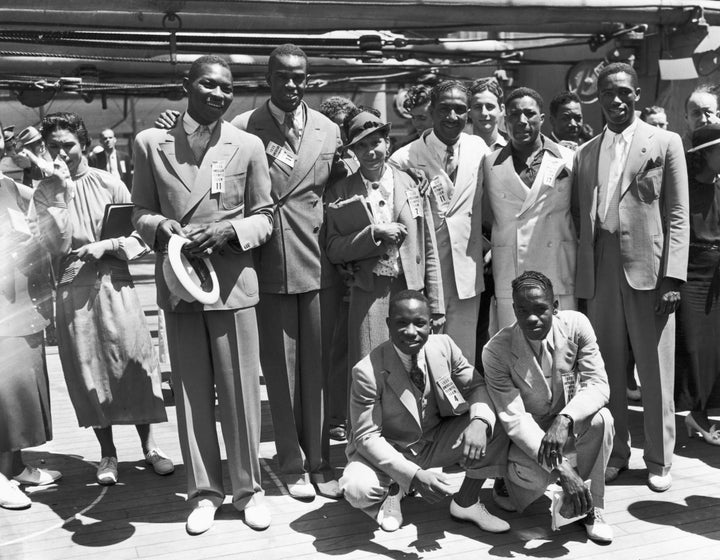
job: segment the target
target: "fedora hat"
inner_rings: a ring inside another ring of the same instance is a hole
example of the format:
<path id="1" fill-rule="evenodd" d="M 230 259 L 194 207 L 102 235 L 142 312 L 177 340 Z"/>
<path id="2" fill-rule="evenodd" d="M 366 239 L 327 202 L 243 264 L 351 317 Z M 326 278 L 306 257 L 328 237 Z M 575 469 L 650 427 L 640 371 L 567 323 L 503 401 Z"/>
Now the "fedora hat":
<path id="1" fill-rule="evenodd" d="M 182 250 L 183 246 L 191 240 L 173 234 L 168 243 L 167 257 L 163 263 L 163 274 L 168 288 L 174 295 L 187 302 L 197 301 L 205 305 L 213 305 L 219 298 L 219 287 L 217 275 L 209 258 L 186 255 Z"/>
<path id="2" fill-rule="evenodd" d="M 712 146 L 716 144 L 720 143 L 720 124 L 714 123 L 716 124 L 709 124 L 694 131 L 692 137 L 692 148 L 687 151 L 690 153 L 695 152 Z"/>
<path id="3" fill-rule="evenodd" d="M 25 146 L 29 145 L 42 139 L 41 135 L 37 128 L 33 126 L 29 126 L 24 129 L 17 135 L 17 139 Z"/>
<path id="4" fill-rule="evenodd" d="M 346 125 L 346 135 L 348 139 L 346 147 L 352 147 L 355 143 L 372 134 L 380 131 L 384 134 L 388 134 L 391 128 L 391 124 L 382 122 L 380 118 L 367 111 L 361 111 L 350 120 Z"/>

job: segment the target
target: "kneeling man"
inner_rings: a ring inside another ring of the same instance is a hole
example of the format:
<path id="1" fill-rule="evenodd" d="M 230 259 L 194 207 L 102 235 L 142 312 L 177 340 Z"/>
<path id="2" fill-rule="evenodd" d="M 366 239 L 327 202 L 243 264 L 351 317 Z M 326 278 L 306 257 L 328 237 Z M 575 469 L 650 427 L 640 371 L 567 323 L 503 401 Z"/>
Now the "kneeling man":
<path id="1" fill-rule="evenodd" d="M 508 452 L 506 481 L 509 499 L 494 491 L 495 502 L 503 509 L 522 511 L 544 493 L 548 485 L 558 479 L 565 495 L 562 514 L 569 518 L 587 514 L 583 521 L 588 535 L 593 540 L 609 543 L 612 539 L 612 528 L 604 522 L 602 514 L 605 485 L 605 471 L 612 447 L 614 431 L 612 416 L 605 407 L 609 398 L 609 385 L 595 335 L 587 318 L 576 311 L 558 311 L 551 281 L 540 272 L 527 271 L 512 281 L 513 308 L 517 321 L 499 332 L 486 345 L 482 357 L 488 391 L 495 406 L 499 421 L 512 441 Z M 588 491 L 583 481 L 588 478 L 591 483 Z"/>
<path id="2" fill-rule="evenodd" d="M 429 468 L 464 464 L 466 477 L 450 505 L 450 516 L 476 523 L 481 529 L 491 532 L 509 531 L 508 523 L 490 514 L 479 500 L 480 489 L 486 477 L 500 476 L 503 471 L 508 441 L 504 434 L 492 438 L 495 415 L 482 378 L 448 335 L 430 335 L 431 323 L 428 301 L 419 291 L 403 290 L 390 300 L 388 324 L 391 339 L 378 346 L 355 366 L 352 373 L 350 416 L 353 429 L 347 447 L 348 462 L 340 483 L 348 502 L 377 520 L 383 530 L 394 531 L 402 525 L 400 501 L 412 486 L 427 502 L 436 503 L 452 492 L 446 476 Z"/>

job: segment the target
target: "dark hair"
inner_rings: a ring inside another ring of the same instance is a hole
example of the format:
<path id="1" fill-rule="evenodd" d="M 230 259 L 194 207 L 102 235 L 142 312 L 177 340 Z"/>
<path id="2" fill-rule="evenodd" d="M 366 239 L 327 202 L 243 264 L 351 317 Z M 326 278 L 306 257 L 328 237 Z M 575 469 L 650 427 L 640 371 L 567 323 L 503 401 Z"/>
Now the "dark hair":
<path id="1" fill-rule="evenodd" d="M 418 84 L 410 87 L 407 91 L 407 97 L 403 102 L 403 106 L 408 112 L 415 108 L 428 104 L 430 101 L 431 87 L 422 84 Z"/>
<path id="2" fill-rule="evenodd" d="M 210 54 L 212 55 L 203 55 L 193 61 L 187 75 L 188 82 L 193 82 L 200 75 L 202 67 L 216 64 L 221 66 L 226 69 L 232 74 L 230 67 L 226 60 L 219 56 Z"/>
<path id="3" fill-rule="evenodd" d="M 562 91 L 553 97 L 550 103 L 549 108 L 550 114 L 554 117 L 556 116 L 558 111 L 561 107 L 570 103 L 580 103 L 580 98 L 576 93 L 569 91 Z"/>
<path id="4" fill-rule="evenodd" d="M 642 109 L 640 115 L 640 120 L 646 121 L 649 116 L 657 114 L 665 114 L 666 112 L 664 108 L 659 106 L 649 106 Z"/>
<path id="5" fill-rule="evenodd" d="M 429 310 L 430 305 L 427 297 L 417 290 L 406 289 L 397 293 L 390 298 L 388 313 L 390 316 L 393 312 L 395 307 L 402 301 L 412 300 L 419 301 L 425 304 Z"/>
<path id="6" fill-rule="evenodd" d="M 632 84 L 634 88 L 638 88 L 639 82 L 637 73 L 631 65 L 623 62 L 615 62 L 609 64 L 601 69 L 597 78 L 598 92 L 601 82 L 609 76 L 621 73 L 627 73 L 631 78 Z"/>
<path id="7" fill-rule="evenodd" d="M 716 103 L 718 103 L 718 96 L 717 91 L 715 86 L 707 84 L 705 84 L 694 89 L 686 98 L 684 104 L 685 113 L 687 113 L 688 104 L 692 96 L 696 94 L 707 94 L 711 95 L 716 98 Z"/>
<path id="8" fill-rule="evenodd" d="M 339 114 L 345 113 L 347 115 L 351 110 L 355 108 L 355 104 L 350 99 L 339 96 L 333 96 L 324 100 L 319 107 L 319 112 L 332 120 Z"/>
<path id="9" fill-rule="evenodd" d="M 464 83 L 456 80 L 446 80 L 439 83 L 432 88 L 430 94 L 430 106 L 434 107 L 442 95 L 447 91 L 456 90 L 463 92 L 466 97 L 468 97 L 468 89 Z"/>
<path id="10" fill-rule="evenodd" d="M 540 112 L 543 112 L 544 104 L 543 98 L 536 90 L 526 87 L 520 87 L 511 91 L 507 96 L 505 102 L 506 106 L 510 104 L 513 100 L 518 99 L 524 97 L 529 97 L 533 99 L 537 104 Z"/>
<path id="11" fill-rule="evenodd" d="M 76 136 L 84 152 L 89 143 L 89 137 L 87 129 L 81 117 L 75 113 L 69 112 L 57 112 L 45 116 L 41 122 L 41 133 L 43 140 L 47 141 L 52 133 L 59 130 L 67 130 Z"/>
<path id="12" fill-rule="evenodd" d="M 521 289 L 537 288 L 541 289 L 547 293 L 554 300 L 554 292 L 552 282 L 542 273 L 535 271 L 525 271 L 511 282 L 513 300 Z"/>
<path id="13" fill-rule="evenodd" d="M 281 57 L 286 56 L 296 56 L 304 59 L 306 66 L 308 65 L 308 59 L 306 53 L 298 46 L 290 43 L 286 43 L 277 47 L 270 53 L 268 61 L 268 69 L 272 68 L 274 63 Z"/>
<path id="14" fill-rule="evenodd" d="M 480 78 L 473 81 L 469 88 L 469 96 L 488 91 L 496 97 L 500 103 L 502 103 L 503 97 L 503 91 L 497 79 L 493 77 L 486 77 L 484 78 Z"/>

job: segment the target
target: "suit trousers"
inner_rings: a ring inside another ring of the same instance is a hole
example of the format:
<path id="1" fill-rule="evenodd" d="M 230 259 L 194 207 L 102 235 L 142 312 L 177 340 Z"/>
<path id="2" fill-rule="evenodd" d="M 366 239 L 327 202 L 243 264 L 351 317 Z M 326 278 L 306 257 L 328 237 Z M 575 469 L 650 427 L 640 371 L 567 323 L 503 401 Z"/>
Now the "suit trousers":
<path id="1" fill-rule="evenodd" d="M 349 458 L 339 485 L 344 492 L 346 501 L 354 507 L 360 509 L 370 517 L 375 518 L 387 494 L 389 486 L 394 482 L 387 474 L 372 464 L 358 452 Z M 456 441 L 468 426 L 471 420 L 468 413 L 458 416 L 445 418 L 433 431 L 432 439 L 416 456 L 408 450 L 403 453 L 406 459 L 416 464 L 421 469 L 440 467 L 448 467 L 460 464 L 463 460 L 463 444 L 453 447 Z M 505 468 L 509 441 L 503 429 L 496 429 L 492 437 L 487 443 L 485 456 L 481 460 L 472 462 L 466 466 L 466 477 L 479 480 L 503 476 Z"/>
<path id="2" fill-rule="evenodd" d="M 258 307 L 261 365 L 267 388 L 273 423 L 278 460 L 281 476 L 286 484 L 308 481 L 308 472 L 314 481 L 326 481 L 334 478 L 329 464 L 329 441 L 325 413 L 324 393 L 327 382 L 329 355 L 326 348 L 331 337 L 335 314 L 331 307 L 336 304 L 336 293 L 332 288 L 296 294 L 284 294 L 262 293 Z"/>
<path id="3" fill-rule="evenodd" d="M 261 417 L 261 403 L 259 382 L 260 370 L 256 315 L 254 307 L 245 309 L 182 313 L 166 312 L 165 316 L 172 369 L 172 376 L 177 412 L 179 438 L 188 481 L 188 500 L 193 501 L 210 494 L 209 498 L 218 505 L 224 500 L 220 451 L 217 436 L 215 410 L 216 394 L 235 508 L 242 510 L 256 494 L 262 494 L 259 454 Z"/>
<path id="4" fill-rule="evenodd" d="M 570 456 L 575 455 L 577 472 L 583 480 L 590 479 L 590 490 L 593 501 L 593 506 L 604 508 L 605 472 L 612 448 L 614 431 L 612 414 L 604 407 L 593 416 L 576 424 L 574 428 L 574 433 L 568 440 L 564 449 L 565 461 Z M 508 454 L 506 482 L 510 496 L 519 511 L 523 510 L 544 494 L 549 484 L 555 482 L 558 477 L 556 471 L 548 471 L 539 464 L 536 457 L 530 457 L 516 445 L 511 444 Z"/>
<path id="5" fill-rule="evenodd" d="M 629 286 L 623 269 L 618 235 L 599 230 L 595 246 L 595 296 L 587 302 L 588 316 L 596 333 L 600 350 L 606 366 L 610 388 L 609 408 L 614 418 L 616 434 L 609 465 L 618 468 L 627 466 L 631 453 L 628 423 L 627 378 L 626 374 L 630 348 L 634 357 L 639 379 L 643 390 L 644 426 L 644 459 L 650 474 L 666 475 L 671 467 L 675 441 L 674 382 L 675 315 L 659 315 L 655 313 L 656 290 L 635 290 Z"/>

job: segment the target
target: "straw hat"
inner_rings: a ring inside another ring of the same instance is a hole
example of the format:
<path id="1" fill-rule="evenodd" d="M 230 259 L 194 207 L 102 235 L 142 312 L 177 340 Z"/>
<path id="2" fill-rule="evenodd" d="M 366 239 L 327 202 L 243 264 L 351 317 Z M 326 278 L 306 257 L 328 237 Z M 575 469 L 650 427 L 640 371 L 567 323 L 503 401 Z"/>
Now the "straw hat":
<path id="1" fill-rule="evenodd" d="M 381 119 L 370 112 L 362 111 L 353 117 L 347 125 L 346 129 L 348 141 L 345 147 L 352 147 L 355 143 L 372 134 L 380 131 L 384 134 L 388 134 L 391 128 L 391 123 L 383 123 Z"/>
<path id="2" fill-rule="evenodd" d="M 163 273 L 167 286 L 172 293 L 184 301 L 191 302 L 197 301 L 205 305 L 213 305 L 219 298 L 219 286 L 216 272 L 209 258 L 189 256 L 183 253 L 182 248 L 190 240 L 174 234 L 170 239 L 168 245 L 167 257 L 163 263 Z"/>
<path id="3" fill-rule="evenodd" d="M 33 143 L 40 141 L 42 137 L 38 129 L 33 126 L 29 126 L 24 129 L 17 135 L 17 139 L 24 145 L 22 146 L 27 146 Z"/>

